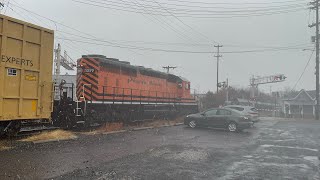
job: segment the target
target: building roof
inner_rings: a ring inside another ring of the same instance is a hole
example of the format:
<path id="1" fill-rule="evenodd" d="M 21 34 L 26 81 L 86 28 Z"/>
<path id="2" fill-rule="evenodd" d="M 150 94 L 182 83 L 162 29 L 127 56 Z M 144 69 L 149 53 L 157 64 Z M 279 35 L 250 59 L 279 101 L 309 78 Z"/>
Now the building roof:
<path id="1" fill-rule="evenodd" d="M 300 91 L 292 91 L 283 95 L 283 99 L 292 99 L 296 97 L 298 95 Z"/>
<path id="2" fill-rule="evenodd" d="M 299 91 L 293 91 L 289 93 L 283 95 L 283 100 L 293 100 L 299 96 L 297 95 L 299 95 L 304 92 L 305 93 L 312 99 L 315 100 L 316 96 L 316 90 L 306 90 L 302 89 Z"/>
<path id="3" fill-rule="evenodd" d="M 314 100 L 316 97 L 316 90 L 308 90 L 310 91 L 306 91 Z"/>
<path id="4" fill-rule="evenodd" d="M 314 91 L 306 91 L 303 89 L 298 92 L 298 93 L 295 97 L 291 96 L 290 98 L 284 99 L 283 98 L 284 103 L 287 103 L 293 105 L 314 105 L 315 103 L 315 98 L 311 96 L 315 96 L 315 95 Z"/>

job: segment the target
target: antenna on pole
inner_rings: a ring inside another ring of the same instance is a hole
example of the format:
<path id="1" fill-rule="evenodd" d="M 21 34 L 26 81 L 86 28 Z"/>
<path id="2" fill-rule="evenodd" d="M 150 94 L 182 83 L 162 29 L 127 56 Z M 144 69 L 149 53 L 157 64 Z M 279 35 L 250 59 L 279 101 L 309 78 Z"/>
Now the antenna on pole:
<path id="1" fill-rule="evenodd" d="M 165 66 L 162 68 L 167 70 L 167 74 L 169 74 L 171 68 L 172 69 L 176 69 L 178 67 L 169 66 Z"/>

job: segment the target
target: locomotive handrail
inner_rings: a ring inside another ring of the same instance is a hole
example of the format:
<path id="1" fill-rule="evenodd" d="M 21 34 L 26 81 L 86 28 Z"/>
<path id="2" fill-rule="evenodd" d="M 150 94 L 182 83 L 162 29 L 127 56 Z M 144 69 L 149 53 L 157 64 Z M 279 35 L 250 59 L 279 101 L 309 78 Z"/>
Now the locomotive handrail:
<path id="1" fill-rule="evenodd" d="M 122 89 L 129 90 L 135 90 L 145 92 L 143 91 L 148 92 L 156 92 L 173 94 L 173 93 L 166 92 L 160 91 L 153 91 L 145 90 L 130 88 L 124 88 L 120 87 L 106 86 L 101 86 L 104 88 L 109 88 L 107 87 L 112 88 Z M 104 90 L 103 92 L 105 92 Z"/>
<path id="2" fill-rule="evenodd" d="M 95 91 L 95 96 L 94 96 L 93 95 L 93 90 L 91 84 L 85 84 L 83 87 L 83 96 L 84 94 L 84 89 L 86 88 L 91 91 L 86 93 L 88 94 L 86 95 L 90 96 L 90 101 L 92 102 L 94 98 L 95 97 L 98 96 L 102 97 L 102 102 L 103 104 L 106 100 L 108 102 L 112 101 L 114 105 L 114 103 L 119 101 L 123 103 L 126 101 L 131 101 L 131 105 L 133 101 L 134 102 L 138 102 L 137 101 L 138 98 L 141 105 L 142 102 L 153 103 L 176 103 L 180 103 L 183 101 L 192 101 L 196 100 L 193 98 L 186 98 L 178 97 L 176 93 L 165 92 L 161 91 L 155 91 L 145 90 L 130 88 L 115 87 L 107 86 L 99 86 L 102 87 L 102 93 L 96 92 Z M 86 87 L 84 86 L 89 85 L 90 85 L 90 89 Z M 113 89 L 111 93 L 109 89 Z M 111 97 L 111 99 L 109 98 L 107 97 Z M 100 89 L 99 87 L 97 90 Z"/>

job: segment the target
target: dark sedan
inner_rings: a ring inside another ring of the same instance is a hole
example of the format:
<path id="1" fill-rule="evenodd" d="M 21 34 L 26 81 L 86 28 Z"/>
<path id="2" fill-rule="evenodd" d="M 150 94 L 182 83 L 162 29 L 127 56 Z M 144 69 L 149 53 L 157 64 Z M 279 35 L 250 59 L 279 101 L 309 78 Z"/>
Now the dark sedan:
<path id="1" fill-rule="evenodd" d="M 229 130 L 227 131 L 233 132 L 240 131 L 244 129 L 250 128 L 252 124 L 252 120 L 249 118 L 245 116 L 240 112 L 229 108 L 217 108 L 215 109 L 210 109 L 206 111 L 199 113 L 186 116 L 185 121 L 184 119 L 184 124 L 187 125 L 192 128 L 199 127 L 203 127 L 222 128 Z"/>

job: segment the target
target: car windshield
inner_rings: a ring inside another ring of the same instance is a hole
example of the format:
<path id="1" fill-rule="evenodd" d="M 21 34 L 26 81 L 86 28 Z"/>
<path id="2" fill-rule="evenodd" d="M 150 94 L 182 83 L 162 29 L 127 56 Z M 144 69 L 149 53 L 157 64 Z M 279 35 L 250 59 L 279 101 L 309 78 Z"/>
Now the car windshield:
<path id="1" fill-rule="evenodd" d="M 257 179 L 278 180 L 320 180 L 320 25 L 319 14 L 320 0 L 0 0 L 0 180 L 76 179 L 109 180 L 203 180 L 253 180 Z"/>

